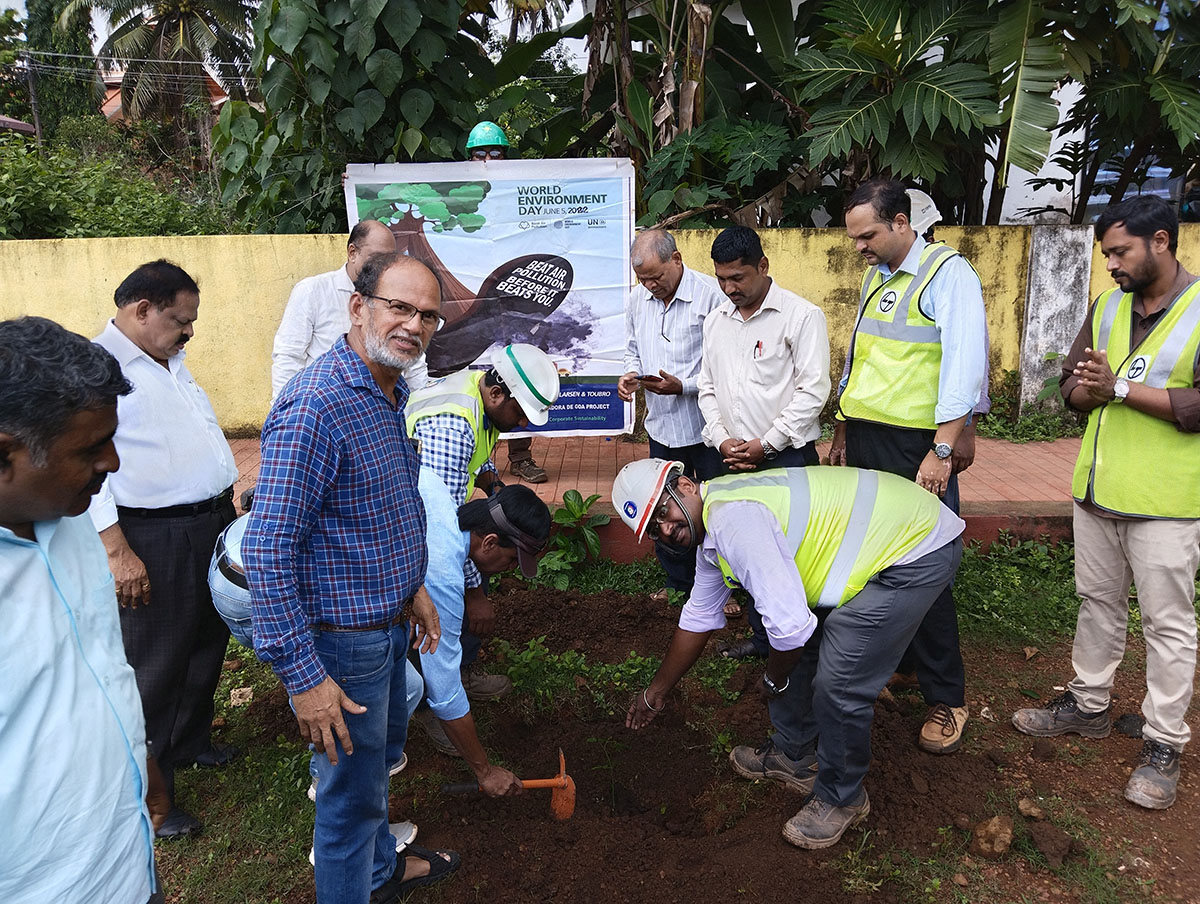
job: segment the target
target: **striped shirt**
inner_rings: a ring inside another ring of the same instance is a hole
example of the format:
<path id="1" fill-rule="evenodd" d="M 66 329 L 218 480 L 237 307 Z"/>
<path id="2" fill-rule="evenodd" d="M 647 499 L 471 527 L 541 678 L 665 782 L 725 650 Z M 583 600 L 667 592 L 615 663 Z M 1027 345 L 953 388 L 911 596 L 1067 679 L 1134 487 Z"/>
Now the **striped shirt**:
<path id="1" fill-rule="evenodd" d="M 406 433 L 402 408 L 409 394 L 403 380 L 396 385 L 397 405 L 392 406 L 362 360 L 342 338 L 320 359 L 289 382 L 271 410 L 263 429 L 261 469 L 242 551 L 252 596 L 255 651 L 272 666 L 291 696 L 317 686 L 327 675 L 313 648 L 310 627 L 320 622 L 346 627 L 364 627 L 390 622 L 423 582 L 427 565 L 425 512 L 417 489 L 419 458 Z"/>
<path id="2" fill-rule="evenodd" d="M 647 433 L 664 446 L 679 448 L 703 442 L 702 432 L 705 422 L 697 401 L 703 339 L 703 323 L 708 314 L 727 299 L 714 279 L 684 266 L 682 278 L 671 303 L 666 306 L 641 285 L 633 291 L 626 313 L 626 344 L 624 358 L 624 373 L 657 374 L 662 370 L 679 378 L 683 386 L 682 395 L 645 394 L 647 408 L 645 426 Z"/>
<path id="3" fill-rule="evenodd" d="M 422 463 L 436 472 L 449 489 L 456 507 L 460 507 L 467 501 L 466 492 L 469 474 L 468 466 L 475 449 L 476 439 L 467 420 L 456 414 L 445 413 L 423 418 L 416 425 L 414 434 L 421 444 Z M 468 557 L 464 562 L 463 573 L 468 589 L 482 585 L 482 575 Z M 490 459 L 479 468 L 479 473 L 490 471 L 495 474 L 495 466 Z M 488 422 L 484 414 L 484 427 Z"/>

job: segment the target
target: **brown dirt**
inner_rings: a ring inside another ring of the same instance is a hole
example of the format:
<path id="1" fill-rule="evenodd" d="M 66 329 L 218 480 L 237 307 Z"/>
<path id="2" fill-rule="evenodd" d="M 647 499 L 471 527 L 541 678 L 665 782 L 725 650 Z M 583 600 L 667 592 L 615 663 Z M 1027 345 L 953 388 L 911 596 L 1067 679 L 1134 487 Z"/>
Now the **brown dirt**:
<path id="1" fill-rule="evenodd" d="M 419 732 L 409 741 L 410 766 L 392 786 L 392 819 L 411 818 L 420 825 L 420 844 L 457 849 L 464 860 L 459 876 L 418 898 L 446 902 L 687 902 L 706 900 L 869 902 L 873 904 L 956 901 L 1200 901 L 1200 809 L 1192 757 L 1185 757 L 1178 803 L 1166 812 L 1147 812 L 1123 801 L 1122 788 L 1142 742 L 1117 734 L 1101 741 L 1054 739 L 1035 755 L 1033 742 L 1008 724 L 1012 711 L 1048 694 L 1070 674 L 1069 647 L 1037 652 L 1028 660 L 1021 648 L 969 644 L 965 650 L 972 717 L 962 751 L 942 758 L 918 751 L 915 741 L 924 710 L 918 694 L 904 691 L 876 707 L 872 768 L 866 782 L 873 808 L 864 830 L 851 830 L 838 846 L 823 852 L 800 851 L 782 840 L 781 825 L 800 807 L 802 797 L 773 784 L 746 782 L 732 773 L 724 756 L 713 752 L 715 732 L 726 730 L 734 743 L 758 743 L 769 729 L 766 710 L 752 690 L 760 668 L 745 664 L 733 677 L 745 692 L 732 706 L 693 683 L 675 696 L 668 711 L 641 733 L 627 731 L 620 716 L 600 719 L 565 708 L 540 718 L 510 699 L 475 707 L 486 749 L 524 778 L 554 773 L 560 746 L 579 791 L 574 818 L 560 823 L 551 819 L 548 791 L 502 800 L 440 795 L 440 783 L 465 777 L 462 764 L 436 754 Z M 591 660 L 622 661 L 629 652 L 662 656 L 678 612 L 639 596 L 529 590 L 513 582 L 496 594 L 500 636 L 516 644 L 544 634 L 549 651 L 579 650 Z M 1017 826 L 1014 847 L 997 862 L 984 861 L 966 854 L 972 826 L 1006 812 Z M 1126 665 L 1118 672 L 1116 714 L 1137 710 L 1143 691 L 1141 646 L 1131 642 Z M 1108 874 L 1106 898 L 1082 883 L 1089 861 L 1100 863 L 1093 876 Z M 1035 824 L 1018 812 L 1017 800 L 1027 797 L 1045 812 L 1046 823 Z M 1048 870 L 1045 857 L 1065 857 L 1061 870 Z"/>

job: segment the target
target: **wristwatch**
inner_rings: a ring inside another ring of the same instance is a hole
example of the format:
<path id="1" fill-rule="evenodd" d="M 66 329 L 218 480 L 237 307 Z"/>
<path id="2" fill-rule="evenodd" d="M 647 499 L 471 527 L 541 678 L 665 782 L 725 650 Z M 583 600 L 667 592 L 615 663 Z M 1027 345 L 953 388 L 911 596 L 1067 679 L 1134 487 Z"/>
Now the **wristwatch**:
<path id="1" fill-rule="evenodd" d="M 770 697 L 776 698 L 786 691 L 790 683 L 790 675 L 781 686 L 774 683 L 768 674 L 764 673 L 762 680 L 765 687 Z"/>
<path id="2" fill-rule="evenodd" d="M 1129 392 L 1129 381 L 1125 378 L 1117 378 L 1113 386 L 1114 396 L 1113 402 L 1121 402 L 1125 400 Z"/>
<path id="3" fill-rule="evenodd" d="M 932 449 L 938 459 L 943 460 L 949 459 L 952 454 L 952 446 L 947 443 L 940 443 L 936 442 L 932 445 Z"/>
<path id="4" fill-rule="evenodd" d="M 779 451 L 764 438 L 759 440 L 763 450 L 763 455 L 765 460 L 772 460 L 776 458 Z"/>

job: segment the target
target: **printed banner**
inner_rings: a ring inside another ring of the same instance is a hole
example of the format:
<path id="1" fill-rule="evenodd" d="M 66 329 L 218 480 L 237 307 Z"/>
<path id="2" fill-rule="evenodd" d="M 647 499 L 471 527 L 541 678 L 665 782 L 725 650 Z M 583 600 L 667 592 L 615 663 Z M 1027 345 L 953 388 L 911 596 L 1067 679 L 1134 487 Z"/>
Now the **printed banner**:
<path id="1" fill-rule="evenodd" d="M 426 354 L 432 377 L 467 368 L 487 368 L 493 350 L 518 341 L 542 347 L 559 368 L 563 389 L 546 426 L 528 431 L 572 435 L 613 435 L 632 429 L 633 406 L 618 399 L 615 385 L 622 372 L 625 307 L 631 284 L 629 249 L 633 236 L 634 169 L 627 158 L 568 160 L 496 160 L 464 163 L 349 165 L 345 189 L 351 226 L 362 219 L 377 219 L 392 228 L 400 251 L 428 263 L 442 281 L 444 326 L 434 337 Z"/>

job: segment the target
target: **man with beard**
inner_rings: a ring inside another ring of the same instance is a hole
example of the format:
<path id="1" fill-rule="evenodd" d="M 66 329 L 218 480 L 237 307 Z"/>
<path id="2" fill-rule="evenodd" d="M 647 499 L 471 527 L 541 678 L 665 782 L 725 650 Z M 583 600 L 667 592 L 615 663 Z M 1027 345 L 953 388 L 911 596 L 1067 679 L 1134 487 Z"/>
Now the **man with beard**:
<path id="1" fill-rule="evenodd" d="M 138 266 L 115 290 L 116 314 L 95 341 L 114 356 L 135 391 L 118 401 L 119 424 L 114 442 L 123 464 L 91 502 L 90 515 L 104 543 L 115 582 L 126 655 L 135 672 L 145 714 L 147 739 L 162 769 L 172 801 L 171 814 L 157 830 L 158 837 L 186 836 L 202 829 L 199 820 L 174 804 L 174 768 L 188 765 L 223 766 L 237 753 L 234 747 L 211 743 L 214 695 L 230 633 L 214 609 L 207 581 L 208 558 L 219 534 L 235 517 L 231 490 L 239 472 L 209 400 L 185 365 L 185 345 L 192 338 L 200 302 L 197 284 L 184 270 L 169 261 L 160 260 Z"/>
<path id="2" fill-rule="evenodd" d="M 364 264 L 349 302 L 351 328 L 328 353 L 287 383 L 263 426 L 261 472 L 242 551 L 251 594 L 255 651 L 273 669 L 288 690 L 303 740 L 313 743 L 318 776 L 314 838 L 315 883 L 317 904 L 361 904 L 397 901 L 415 888 L 447 877 L 458 867 L 458 854 L 407 846 L 401 858 L 388 824 L 388 765 L 400 761 L 406 736 L 405 671 L 410 607 L 427 648 L 435 647 L 440 636 L 436 610 L 422 587 L 427 566 L 425 513 L 418 491 L 419 457 L 405 430 L 403 412 L 409 394 L 400 372 L 421 354 L 442 322 L 440 286 L 428 266 L 396 253 L 373 256 Z"/>
<path id="3" fill-rule="evenodd" d="M 1165 810 L 1176 800 L 1180 755 L 1191 734 L 1185 719 L 1193 690 L 1197 644 L 1194 582 L 1200 558 L 1200 281 L 1177 261 L 1178 222 L 1172 205 L 1154 196 L 1138 196 L 1108 207 L 1097 220 L 1094 231 L 1117 287 L 1097 297 L 1064 363 L 1060 387 L 1068 405 L 1089 415 L 1072 483 L 1077 594 L 1082 598 L 1073 648 L 1074 676 L 1065 690 L 1042 707 L 1020 710 L 1012 717 L 1016 729 L 1040 738 L 1071 733 L 1098 739 L 1110 734 L 1111 686 L 1125 649 L 1130 583 L 1136 584 L 1146 646 L 1146 694 L 1142 703 L 1144 745 L 1124 791 L 1126 799 L 1142 807 Z"/>

